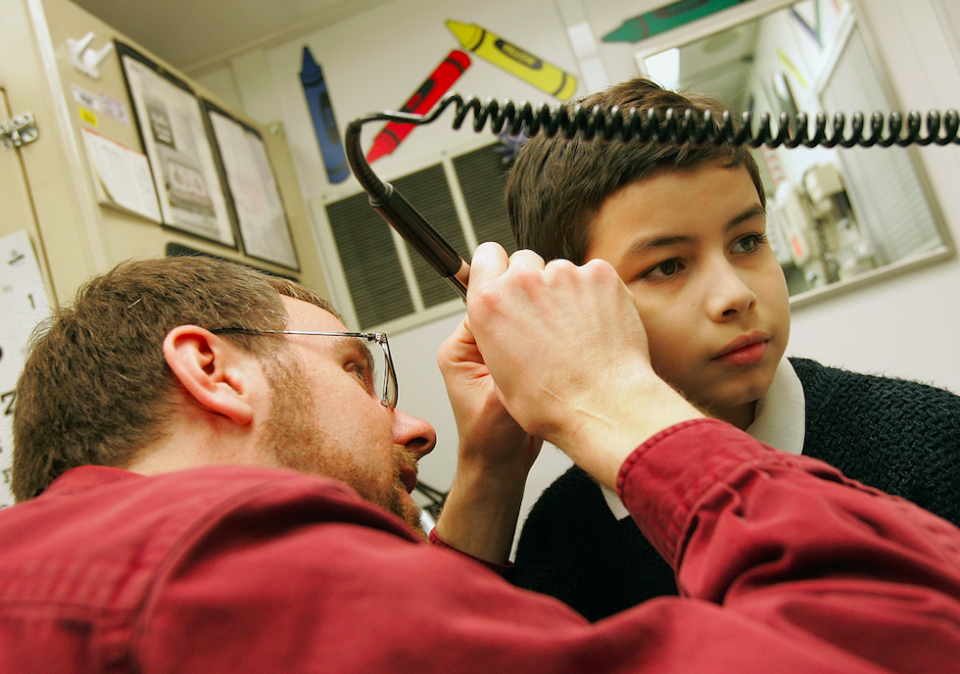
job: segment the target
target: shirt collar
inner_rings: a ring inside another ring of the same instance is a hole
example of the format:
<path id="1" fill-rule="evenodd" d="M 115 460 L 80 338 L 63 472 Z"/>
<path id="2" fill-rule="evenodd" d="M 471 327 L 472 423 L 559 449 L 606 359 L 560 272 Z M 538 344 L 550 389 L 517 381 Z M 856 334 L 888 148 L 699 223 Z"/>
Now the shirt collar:
<path id="1" fill-rule="evenodd" d="M 53 493 L 65 495 L 87 490 L 122 480 L 137 479 L 146 479 L 145 476 L 121 469 L 97 465 L 84 465 L 70 469 L 59 476 L 48 486 L 44 493 Z"/>
<path id="2" fill-rule="evenodd" d="M 770 387 L 765 395 L 758 399 L 753 423 L 745 430 L 748 434 L 764 443 L 789 454 L 798 455 L 802 453 L 805 429 L 805 400 L 802 384 L 788 359 L 784 357 L 779 364 Z M 626 519 L 630 514 L 615 491 L 601 484 L 601 489 L 606 503 L 617 520 Z"/>

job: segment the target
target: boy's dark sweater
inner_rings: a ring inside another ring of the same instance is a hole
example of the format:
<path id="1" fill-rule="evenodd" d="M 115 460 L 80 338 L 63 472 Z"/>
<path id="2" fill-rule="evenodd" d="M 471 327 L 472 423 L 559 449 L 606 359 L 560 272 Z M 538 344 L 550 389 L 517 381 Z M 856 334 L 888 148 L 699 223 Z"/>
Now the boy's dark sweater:
<path id="1" fill-rule="evenodd" d="M 855 373 L 824 366 L 812 360 L 790 358 L 804 389 L 806 418 L 803 454 L 825 461 L 857 481 L 907 499 L 960 527 L 960 398 L 949 391 L 909 381 Z M 516 585 L 556 596 L 593 622 L 653 597 L 678 594 L 671 568 L 648 543 L 630 517 L 617 522 L 606 503 L 598 485 L 580 469 L 574 466 L 545 490 L 525 522 L 516 553 Z"/>

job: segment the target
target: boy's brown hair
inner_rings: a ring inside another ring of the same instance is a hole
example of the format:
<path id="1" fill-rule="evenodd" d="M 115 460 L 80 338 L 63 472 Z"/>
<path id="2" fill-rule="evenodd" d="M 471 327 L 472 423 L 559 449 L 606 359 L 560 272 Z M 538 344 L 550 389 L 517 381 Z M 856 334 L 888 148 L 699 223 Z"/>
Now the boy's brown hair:
<path id="1" fill-rule="evenodd" d="M 238 326 L 260 329 L 285 329 L 288 316 L 280 295 L 309 302 L 336 315 L 335 309 L 312 291 L 288 280 L 263 274 L 235 263 L 203 257 L 174 257 L 125 263 L 82 286 L 72 307 L 58 309 L 34 334 L 26 364 L 18 382 L 14 418 L 13 493 L 18 502 L 38 495 L 58 476 L 73 467 L 90 464 L 121 467 L 135 459 L 139 450 L 162 436 L 176 384 L 161 352 L 165 335 L 176 326 L 190 324 L 208 328 Z M 261 357 L 277 353 L 285 342 L 281 340 L 232 334 L 226 337 Z"/>
<path id="2" fill-rule="evenodd" d="M 717 162 L 726 167 L 746 166 L 764 205 L 765 195 L 756 161 L 745 146 L 676 144 L 654 142 L 585 140 L 579 136 L 569 140 L 559 134 L 551 138 L 541 135 L 533 136 L 521 149 L 508 179 L 506 197 L 510 222 L 519 247 L 532 249 L 547 261 L 560 258 L 582 265 L 588 252 L 592 222 L 606 200 L 625 186 L 642 180 L 658 169 L 673 170 L 694 169 L 708 162 Z M 666 90 L 644 78 L 635 78 L 570 103 L 568 107 L 618 106 L 624 115 L 633 107 L 645 114 L 647 110 L 672 108 L 680 114 L 690 108 L 701 120 L 703 111 L 710 110 L 718 121 L 724 110 L 717 101 L 697 94 L 682 95 Z"/>

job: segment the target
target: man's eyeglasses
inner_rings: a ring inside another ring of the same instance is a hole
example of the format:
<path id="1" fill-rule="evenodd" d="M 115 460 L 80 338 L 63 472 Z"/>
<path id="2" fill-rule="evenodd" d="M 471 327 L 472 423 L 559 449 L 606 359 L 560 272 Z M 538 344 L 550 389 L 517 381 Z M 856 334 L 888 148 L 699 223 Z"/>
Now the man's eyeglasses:
<path id="1" fill-rule="evenodd" d="M 386 333 L 356 332 L 268 330 L 259 330 L 240 327 L 221 327 L 210 329 L 213 334 L 235 333 L 251 335 L 298 335 L 343 337 L 358 340 L 358 344 L 366 359 L 365 365 L 369 370 L 372 382 L 379 387 L 382 404 L 390 410 L 396 407 L 398 396 L 398 384 Z M 377 343 L 380 348 L 371 350 L 359 339 Z"/>

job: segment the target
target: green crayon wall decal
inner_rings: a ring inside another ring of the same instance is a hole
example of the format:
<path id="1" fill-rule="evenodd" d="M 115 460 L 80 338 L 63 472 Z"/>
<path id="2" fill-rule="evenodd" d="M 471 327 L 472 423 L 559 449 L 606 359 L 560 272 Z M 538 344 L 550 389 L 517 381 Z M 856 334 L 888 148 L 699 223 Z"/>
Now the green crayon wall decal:
<path id="1" fill-rule="evenodd" d="M 577 81 L 576 77 L 549 63 L 475 24 L 467 24 L 449 20 L 445 23 L 458 40 L 463 48 L 518 77 L 547 93 L 561 100 L 568 100 L 577 89 Z"/>
<path id="2" fill-rule="evenodd" d="M 748 0 L 680 0 L 671 4 L 624 21 L 620 27 L 603 36 L 603 42 L 636 42 L 696 20 L 741 3 Z"/>

